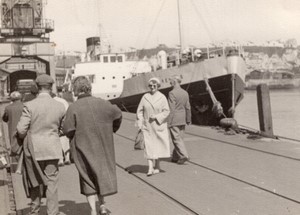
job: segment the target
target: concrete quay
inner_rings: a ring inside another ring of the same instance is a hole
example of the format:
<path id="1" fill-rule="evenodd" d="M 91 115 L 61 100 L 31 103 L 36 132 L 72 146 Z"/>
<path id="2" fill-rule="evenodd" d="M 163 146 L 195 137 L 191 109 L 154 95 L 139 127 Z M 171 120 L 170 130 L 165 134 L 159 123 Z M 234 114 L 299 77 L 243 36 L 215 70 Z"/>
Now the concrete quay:
<path id="1" fill-rule="evenodd" d="M 174 215 L 198 214 L 221 215 L 300 215 L 300 143 L 282 140 L 266 139 L 266 138 L 255 140 L 247 139 L 247 134 L 225 135 L 223 131 L 218 129 L 191 125 L 186 128 L 185 142 L 190 155 L 190 161 L 183 165 L 174 164 L 168 159 L 161 160 L 161 168 L 163 172 L 150 177 L 146 177 L 147 163 L 142 150 L 133 150 L 135 136 L 138 130 L 134 127 L 134 114 L 123 113 L 123 121 L 121 129 L 114 135 L 117 166 L 118 184 L 119 190 L 118 194 L 106 198 L 107 205 L 113 214 L 122 215 Z M 74 165 L 61 167 L 59 187 L 60 210 L 62 214 L 71 215 L 88 214 L 88 205 L 84 196 L 79 193 L 79 183 L 77 170 Z M 13 174 L 12 178 L 14 187 L 16 206 L 19 214 L 26 214 L 29 210 L 29 201 L 24 196 L 20 175 Z M 0 186 L 1 193 L 0 200 L 4 199 L 2 190 L 6 185 Z M 6 200 L 0 202 L 1 209 L 7 204 Z M 44 205 L 40 214 L 46 214 Z"/>

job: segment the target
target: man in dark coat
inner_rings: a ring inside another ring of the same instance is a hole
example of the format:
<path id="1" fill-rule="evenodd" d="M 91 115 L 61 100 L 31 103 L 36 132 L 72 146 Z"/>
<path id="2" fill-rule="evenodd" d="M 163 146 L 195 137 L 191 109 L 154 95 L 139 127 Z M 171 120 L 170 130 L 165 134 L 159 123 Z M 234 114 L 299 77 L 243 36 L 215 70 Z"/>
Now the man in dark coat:
<path id="1" fill-rule="evenodd" d="M 10 98 L 13 103 L 5 107 L 4 113 L 2 117 L 2 119 L 3 121 L 8 123 L 8 129 L 10 141 L 10 147 L 13 143 L 13 137 L 16 132 L 16 128 L 22 113 L 23 108 L 23 104 L 21 101 L 21 94 L 17 91 L 15 91 L 10 94 Z"/>
<path id="2" fill-rule="evenodd" d="M 100 214 L 108 214 L 108 210 L 105 206 L 103 197 L 117 193 L 117 185 L 115 157 L 113 137 L 113 132 L 117 131 L 121 123 L 122 113 L 118 107 L 105 100 L 91 96 L 91 85 L 87 78 L 83 76 L 79 76 L 74 81 L 73 87 L 74 95 L 78 97 L 78 100 L 69 106 L 64 123 L 63 131 L 71 140 L 70 146 L 71 150 L 71 155 L 79 172 L 80 180 L 81 193 L 86 196 L 91 209 L 91 215 L 97 215 L 95 203 L 97 194 L 100 202 Z"/>
<path id="3" fill-rule="evenodd" d="M 186 124 L 190 125 L 191 121 L 191 110 L 188 93 L 180 87 L 181 80 L 179 76 L 173 76 L 170 81 L 170 83 L 173 88 L 169 93 L 168 98 L 170 109 L 169 122 L 168 120 L 170 132 L 174 147 L 172 158 L 172 162 L 176 162 L 179 164 L 184 164 L 184 162 L 188 160 L 188 154 L 185 145 L 183 141 L 183 137 Z"/>

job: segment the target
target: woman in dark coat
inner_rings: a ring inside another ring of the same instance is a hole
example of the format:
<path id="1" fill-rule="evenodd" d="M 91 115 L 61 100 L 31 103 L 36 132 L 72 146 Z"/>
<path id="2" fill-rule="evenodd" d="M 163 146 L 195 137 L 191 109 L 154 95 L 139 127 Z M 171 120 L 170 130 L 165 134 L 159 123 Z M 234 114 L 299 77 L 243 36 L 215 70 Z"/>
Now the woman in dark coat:
<path id="1" fill-rule="evenodd" d="M 71 154 L 79 172 L 81 193 L 86 196 L 91 209 L 91 215 L 96 215 L 96 198 L 97 194 L 100 202 L 100 214 L 109 214 L 109 213 L 104 204 L 104 196 L 111 195 L 117 193 L 117 186 L 116 169 L 113 136 L 113 132 L 117 131 L 121 123 L 121 112 L 118 107 L 105 100 L 91 96 L 91 85 L 86 77 L 82 76 L 78 76 L 74 81 L 73 87 L 74 95 L 78 97 L 77 101 L 70 105 L 67 111 L 65 120 L 63 130 L 67 137 L 71 139 Z"/>

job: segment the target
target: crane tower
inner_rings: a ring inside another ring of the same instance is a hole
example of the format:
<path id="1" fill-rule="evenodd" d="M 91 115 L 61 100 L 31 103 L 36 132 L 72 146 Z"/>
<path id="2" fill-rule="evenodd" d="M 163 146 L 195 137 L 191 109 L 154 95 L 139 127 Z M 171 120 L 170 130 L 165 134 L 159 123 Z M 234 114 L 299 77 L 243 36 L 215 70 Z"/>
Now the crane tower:
<path id="1" fill-rule="evenodd" d="M 48 19 L 44 19 L 43 10 L 46 3 L 42 0 L 0 0 L 1 4 L 0 50 L 0 96 L 3 96 L 17 89 L 17 81 L 21 79 L 35 79 L 37 75 L 45 73 L 52 76 L 55 81 L 54 58 L 54 53 L 55 43 L 50 42 L 49 33 L 54 31 L 54 22 Z"/>

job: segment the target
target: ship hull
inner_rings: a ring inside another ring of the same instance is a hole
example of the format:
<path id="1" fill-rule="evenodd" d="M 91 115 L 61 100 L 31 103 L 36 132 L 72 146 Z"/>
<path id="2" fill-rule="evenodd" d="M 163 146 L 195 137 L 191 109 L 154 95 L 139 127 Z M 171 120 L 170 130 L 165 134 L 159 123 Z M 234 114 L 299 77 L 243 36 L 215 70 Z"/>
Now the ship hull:
<path id="1" fill-rule="evenodd" d="M 213 105 L 212 99 L 207 89 L 205 81 L 203 80 L 182 84 L 181 87 L 187 91 L 189 95 L 190 99 L 192 116 L 192 123 L 198 125 L 219 125 L 220 119 L 227 117 L 233 117 L 234 109 L 239 103 L 242 100 L 244 91 L 244 83 L 242 79 L 236 74 L 227 74 L 216 77 L 210 78 L 208 83 L 217 100 L 221 103 L 223 110 L 224 115 L 220 116 L 217 116 L 212 109 L 214 104 Z M 136 93 L 138 94 L 127 96 L 122 96 L 118 98 L 110 100 L 111 104 L 116 104 L 121 110 L 132 113 L 136 113 L 137 108 L 140 101 L 144 93 Z M 167 97 L 171 87 L 158 89 Z"/>

